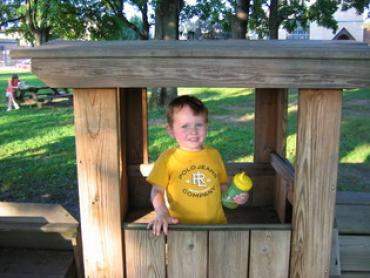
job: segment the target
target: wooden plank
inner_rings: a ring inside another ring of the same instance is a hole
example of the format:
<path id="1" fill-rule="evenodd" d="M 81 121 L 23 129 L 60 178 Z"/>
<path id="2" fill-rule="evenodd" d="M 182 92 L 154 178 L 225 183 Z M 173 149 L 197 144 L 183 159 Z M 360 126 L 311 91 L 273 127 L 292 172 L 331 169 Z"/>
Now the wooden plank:
<path id="1" fill-rule="evenodd" d="M 73 250 L 73 241 L 76 236 L 76 228 L 75 231 L 74 236 L 65 235 L 59 232 L 48 232 L 46 233 L 42 231 L 42 226 L 38 231 L 32 230 L 23 230 L 15 229 L 14 226 L 7 228 L 1 225 L 0 230 L 0 247 L 8 247 L 27 248 L 36 249 L 59 250 Z"/>
<path id="2" fill-rule="evenodd" d="M 337 223 L 340 234 L 365 234 L 370 235 L 370 206 L 358 205 L 336 205 L 336 211 L 335 209 Z"/>
<path id="3" fill-rule="evenodd" d="M 147 97 L 147 93 L 146 89 L 142 88 L 129 88 L 125 89 L 121 89 L 121 94 L 123 94 L 126 99 L 126 114 L 124 119 L 120 119 L 126 121 L 126 125 L 127 131 L 126 130 L 127 142 L 127 160 L 128 164 L 135 164 L 148 163 L 148 118 Z"/>
<path id="4" fill-rule="evenodd" d="M 29 222 L 40 223 L 39 220 L 41 220 L 41 223 L 63 223 L 78 224 L 78 221 L 64 209 L 61 205 L 55 204 L 26 203 L 4 202 L 0 202 L 0 217 L 28 218 Z"/>
<path id="5" fill-rule="evenodd" d="M 331 250 L 330 269 L 330 276 L 333 277 L 340 277 L 341 273 L 341 266 L 339 248 L 339 240 L 338 229 L 334 227 L 333 232 L 332 243 Z"/>
<path id="6" fill-rule="evenodd" d="M 69 272 L 70 268 L 73 264 L 73 251 L 64 251 L 28 249 L 14 249 L 0 248 L 0 277 L 38 277 L 65 278 Z"/>
<path id="7" fill-rule="evenodd" d="M 62 206 L 51 204 L 1 202 L 0 203 L 0 246 L 7 247 L 39 248 L 68 250 L 72 249 L 72 243 L 76 237 L 79 225 L 76 219 L 71 216 Z"/>
<path id="8" fill-rule="evenodd" d="M 282 157 L 286 157 L 286 145 L 288 126 L 288 89 L 283 90 L 279 90 L 277 91 L 276 126 L 276 131 L 277 133 L 276 138 L 276 143 L 275 152 Z M 283 178 L 278 175 L 277 174 L 275 183 L 275 187 L 273 191 L 274 197 L 273 204 L 281 222 L 284 223 L 291 222 L 290 215 L 291 217 L 291 206 L 287 202 L 287 196 L 288 192 L 287 183 Z"/>
<path id="9" fill-rule="evenodd" d="M 73 242 L 74 262 L 75 267 L 77 276 L 78 278 L 82 278 L 86 276 L 84 275 L 83 256 L 82 243 L 81 232 L 79 228 L 77 235 L 77 236 Z"/>
<path id="10" fill-rule="evenodd" d="M 147 91 L 143 88 L 128 88 L 126 89 L 120 88 L 121 98 L 125 98 L 125 113 L 121 113 L 121 122 L 125 121 L 125 130 L 121 132 L 125 132 L 126 155 L 128 164 L 137 164 L 148 163 L 148 122 L 147 99 Z M 137 208 L 151 206 L 149 196 L 151 187 L 144 181 L 142 177 L 132 176 L 131 172 L 127 172 L 128 184 L 128 206 Z"/>
<path id="11" fill-rule="evenodd" d="M 245 231 L 209 231 L 209 254 L 208 273 L 208 277 L 214 277 L 212 278 L 223 277 L 244 278 L 248 276 L 249 244 L 249 230 Z"/>
<path id="12" fill-rule="evenodd" d="M 116 89 L 93 89 L 89 90 L 75 89 L 74 94 L 75 123 L 76 131 L 76 145 L 81 221 L 81 229 L 83 246 L 85 277 L 124 277 L 121 219 L 121 175 L 120 139 L 118 94 Z"/>
<path id="13" fill-rule="evenodd" d="M 339 235 L 340 252 L 342 272 L 346 272 L 350 271 L 365 272 L 370 272 L 370 236 L 349 236 Z"/>
<path id="14" fill-rule="evenodd" d="M 274 197 L 273 186 L 275 183 L 276 177 L 270 176 L 271 177 L 266 176 L 266 177 L 259 176 L 253 178 L 253 184 L 254 184 L 253 188 L 251 192 L 250 200 L 247 205 L 256 207 L 263 206 L 271 206 L 273 203 Z"/>
<path id="15" fill-rule="evenodd" d="M 208 231 L 170 231 L 167 238 L 168 248 L 168 277 L 197 277 L 202 278 L 207 277 L 208 249 L 207 243 L 208 239 Z"/>
<path id="16" fill-rule="evenodd" d="M 283 155 L 285 154 L 286 137 L 287 105 L 286 107 L 287 97 L 287 91 L 284 89 L 256 89 L 255 112 L 255 139 L 254 162 L 260 163 L 263 162 L 270 162 L 270 153 L 273 151 Z M 277 179 L 268 181 L 268 183 L 256 180 L 253 195 L 261 195 L 259 191 L 264 189 L 268 192 L 271 192 L 271 200 L 269 200 L 271 205 L 273 202 L 273 198 L 278 200 L 282 198 L 277 197 L 277 193 L 272 194 L 274 188 L 281 189 L 276 187 Z M 253 205 L 260 205 L 260 201 L 254 196 L 252 198 Z M 276 206 L 280 208 L 281 204 Z M 284 206 L 281 210 L 285 210 Z M 275 203 L 279 201 L 274 201 Z"/>
<path id="17" fill-rule="evenodd" d="M 292 249 L 290 276 L 295 277 L 329 277 L 331 241 L 334 217 L 338 159 L 340 119 L 342 94 L 340 90 L 301 90 L 299 94 L 297 146 L 297 156 L 294 193 Z"/>
<path id="18" fill-rule="evenodd" d="M 271 165 L 279 176 L 280 176 L 289 183 L 294 183 L 294 168 L 288 160 L 275 153 L 271 153 L 270 159 L 271 163 Z"/>
<path id="19" fill-rule="evenodd" d="M 370 276 L 370 272 L 342 272 L 341 278 L 369 278 Z"/>
<path id="20" fill-rule="evenodd" d="M 269 58 L 274 59 L 278 58 L 333 59 L 369 59 L 368 45 L 364 43 L 339 41 L 303 41 L 266 40 L 242 41 L 238 40 L 216 41 L 170 41 L 116 41 L 84 42 L 60 41 L 41 46 L 33 49 L 27 48 L 19 48 L 11 51 L 12 58 L 70 58 L 89 57 L 93 58 L 102 57 L 119 58 L 124 57 L 131 58 L 135 57 L 150 58 L 172 57 L 193 59 L 198 58 L 212 57 L 225 58 Z"/>
<path id="21" fill-rule="evenodd" d="M 144 278 L 151 277 L 165 277 L 165 270 L 166 266 L 165 257 L 165 242 L 164 235 L 158 236 L 154 236 L 151 231 L 146 230 L 125 230 L 125 239 L 126 261 L 126 278 L 136 278 L 140 277 Z"/>
<path id="22" fill-rule="evenodd" d="M 232 58 L 222 59 L 218 57 L 197 59 L 181 58 L 88 58 L 79 57 L 74 59 L 32 58 L 32 72 L 51 87 L 89 88 L 134 87 L 194 87 L 253 88 L 286 88 L 290 87 L 305 88 L 365 88 L 370 87 L 368 60 L 334 60 L 286 59 L 254 58 L 238 59 Z"/>
<path id="23" fill-rule="evenodd" d="M 251 231 L 250 248 L 250 264 L 249 278 L 271 277 L 278 278 L 288 278 L 289 270 L 290 239 L 290 231 L 260 231 Z"/>
<path id="24" fill-rule="evenodd" d="M 336 204 L 351 205 L 369 205 L 370 207 L 370 192 L 351 192 L 345 191 L 347 192 L 337 192 L 336 200 Z"/>

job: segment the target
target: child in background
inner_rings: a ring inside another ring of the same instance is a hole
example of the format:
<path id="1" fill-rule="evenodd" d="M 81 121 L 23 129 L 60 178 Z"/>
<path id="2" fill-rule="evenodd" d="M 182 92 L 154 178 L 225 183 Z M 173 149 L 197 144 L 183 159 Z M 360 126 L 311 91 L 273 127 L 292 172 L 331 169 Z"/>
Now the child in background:
<path id="1" fill-rule="evenodd" d="M 158 236 L 162 231 L 167 234 L 169 224 L 183 223 L 188 224 L 226 224 L 227 222 L 221 203 L 221 192 L 227 190 L 228 177 L 222 157 L 217 150 L 204 144 L 207 135 L 208 115 L 208 110 L 200 100 L 192 96 L 184 95 L 173 100 L 169 105 L 167 113 L 168 126 L 167 130 L 170 136 L 176 140 L 178 146 L 170 149 L 160 155 L 147 179 L 152 184 L 151 199 L 157 217 L 147 225 Z M 246 203 L 248 199 L 248 194 L 239 200 L 240 204 Z M 169 203 L 167 208 L 166 201 Z"/>
<path id="2" fill-rule="evenodd" d="M 17 74 L 13 74 L 11 79 L 9 80 L 8 81 L 8 86 L 6 90 L 6 96 L 8 99 L 8 104 L 7 111 L 11 111 L 12 110 L 12 106 L 14 106 L 15 109 L 19 109 L 19 105 L 18 104 L 15 100 L 15 93 L 16 91 L 19 87 L 20 82 Z"/>

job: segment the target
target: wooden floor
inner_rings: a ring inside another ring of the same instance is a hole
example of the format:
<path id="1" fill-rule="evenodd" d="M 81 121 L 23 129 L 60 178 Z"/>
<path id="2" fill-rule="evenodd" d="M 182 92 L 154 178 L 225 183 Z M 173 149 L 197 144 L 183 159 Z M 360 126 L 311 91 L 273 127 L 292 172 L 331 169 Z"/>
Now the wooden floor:
<path id="1" fill-rule="evenodd" d="M 341 275 L 335 277 L 352 278 L 370 278 L 370 193 L 338 192 L 337 196 L 336 215 L 336 222 L 339 234 L 338 240 L 339 246 L 339 255 Z"/>

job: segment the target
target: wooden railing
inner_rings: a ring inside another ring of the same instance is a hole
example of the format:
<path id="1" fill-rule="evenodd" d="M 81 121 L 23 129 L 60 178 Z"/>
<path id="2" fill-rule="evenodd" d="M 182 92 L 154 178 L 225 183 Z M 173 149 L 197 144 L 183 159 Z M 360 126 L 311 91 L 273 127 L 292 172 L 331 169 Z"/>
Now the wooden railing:
<path id="1" fill-rule="evenodd" d="M 282 177 L 285 181 L 287 185 L 287 195 L 286 197 L 290 204 L 293 204 L 293 192 L 295 173 L 294 167 L 292 165 L 289 161 L 276 153 L 272 152 L 270 155 L 270 162 L 272 167 L 280 177 Z"/>
<path id="2" fill-rule="evenodd" d="M 146 229 L 146 225 L 131 223 L 124 226 L 125 242 L 126 274 L 128 278 L 133 277 L 210 277 L 214 278 L 221 277 L 231 277 L 236 278 L 240 277 L 259 278 L 264 277 L 287 278 L 289 271 L 290 242 L 291 226 L 286 224 L 242 225 L 171 225 L 168 235 L 155 236 Z"/>

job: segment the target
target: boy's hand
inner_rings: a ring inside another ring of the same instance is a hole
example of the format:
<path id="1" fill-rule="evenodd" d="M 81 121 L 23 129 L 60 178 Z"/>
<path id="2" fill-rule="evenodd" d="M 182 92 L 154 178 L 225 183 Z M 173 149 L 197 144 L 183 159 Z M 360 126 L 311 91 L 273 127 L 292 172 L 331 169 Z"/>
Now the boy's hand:
<path id="1" fill-rule="evenodd" d="M 248 192 L 244 192 L 244 193 L 239 194 L 234 197 L 233 200 L 236 204 L 241 205 L 242 205 L 248 202 L 249 198 L 249 194 Z"/>
<path id="2" fill-rule="evenodd" d="M 165 235 L 167 235 L 168 231 L 168 224 L 177 224 L 179 223 L 178 219 L 171 217 L 167 214 L 166 213 L 162 214 L 158 214 L 156 218 L 148 224 L 147 229 L 152 229 L 153 234 L 157 236 L 159 236 L 160 235 L 162 230 Z"/>

